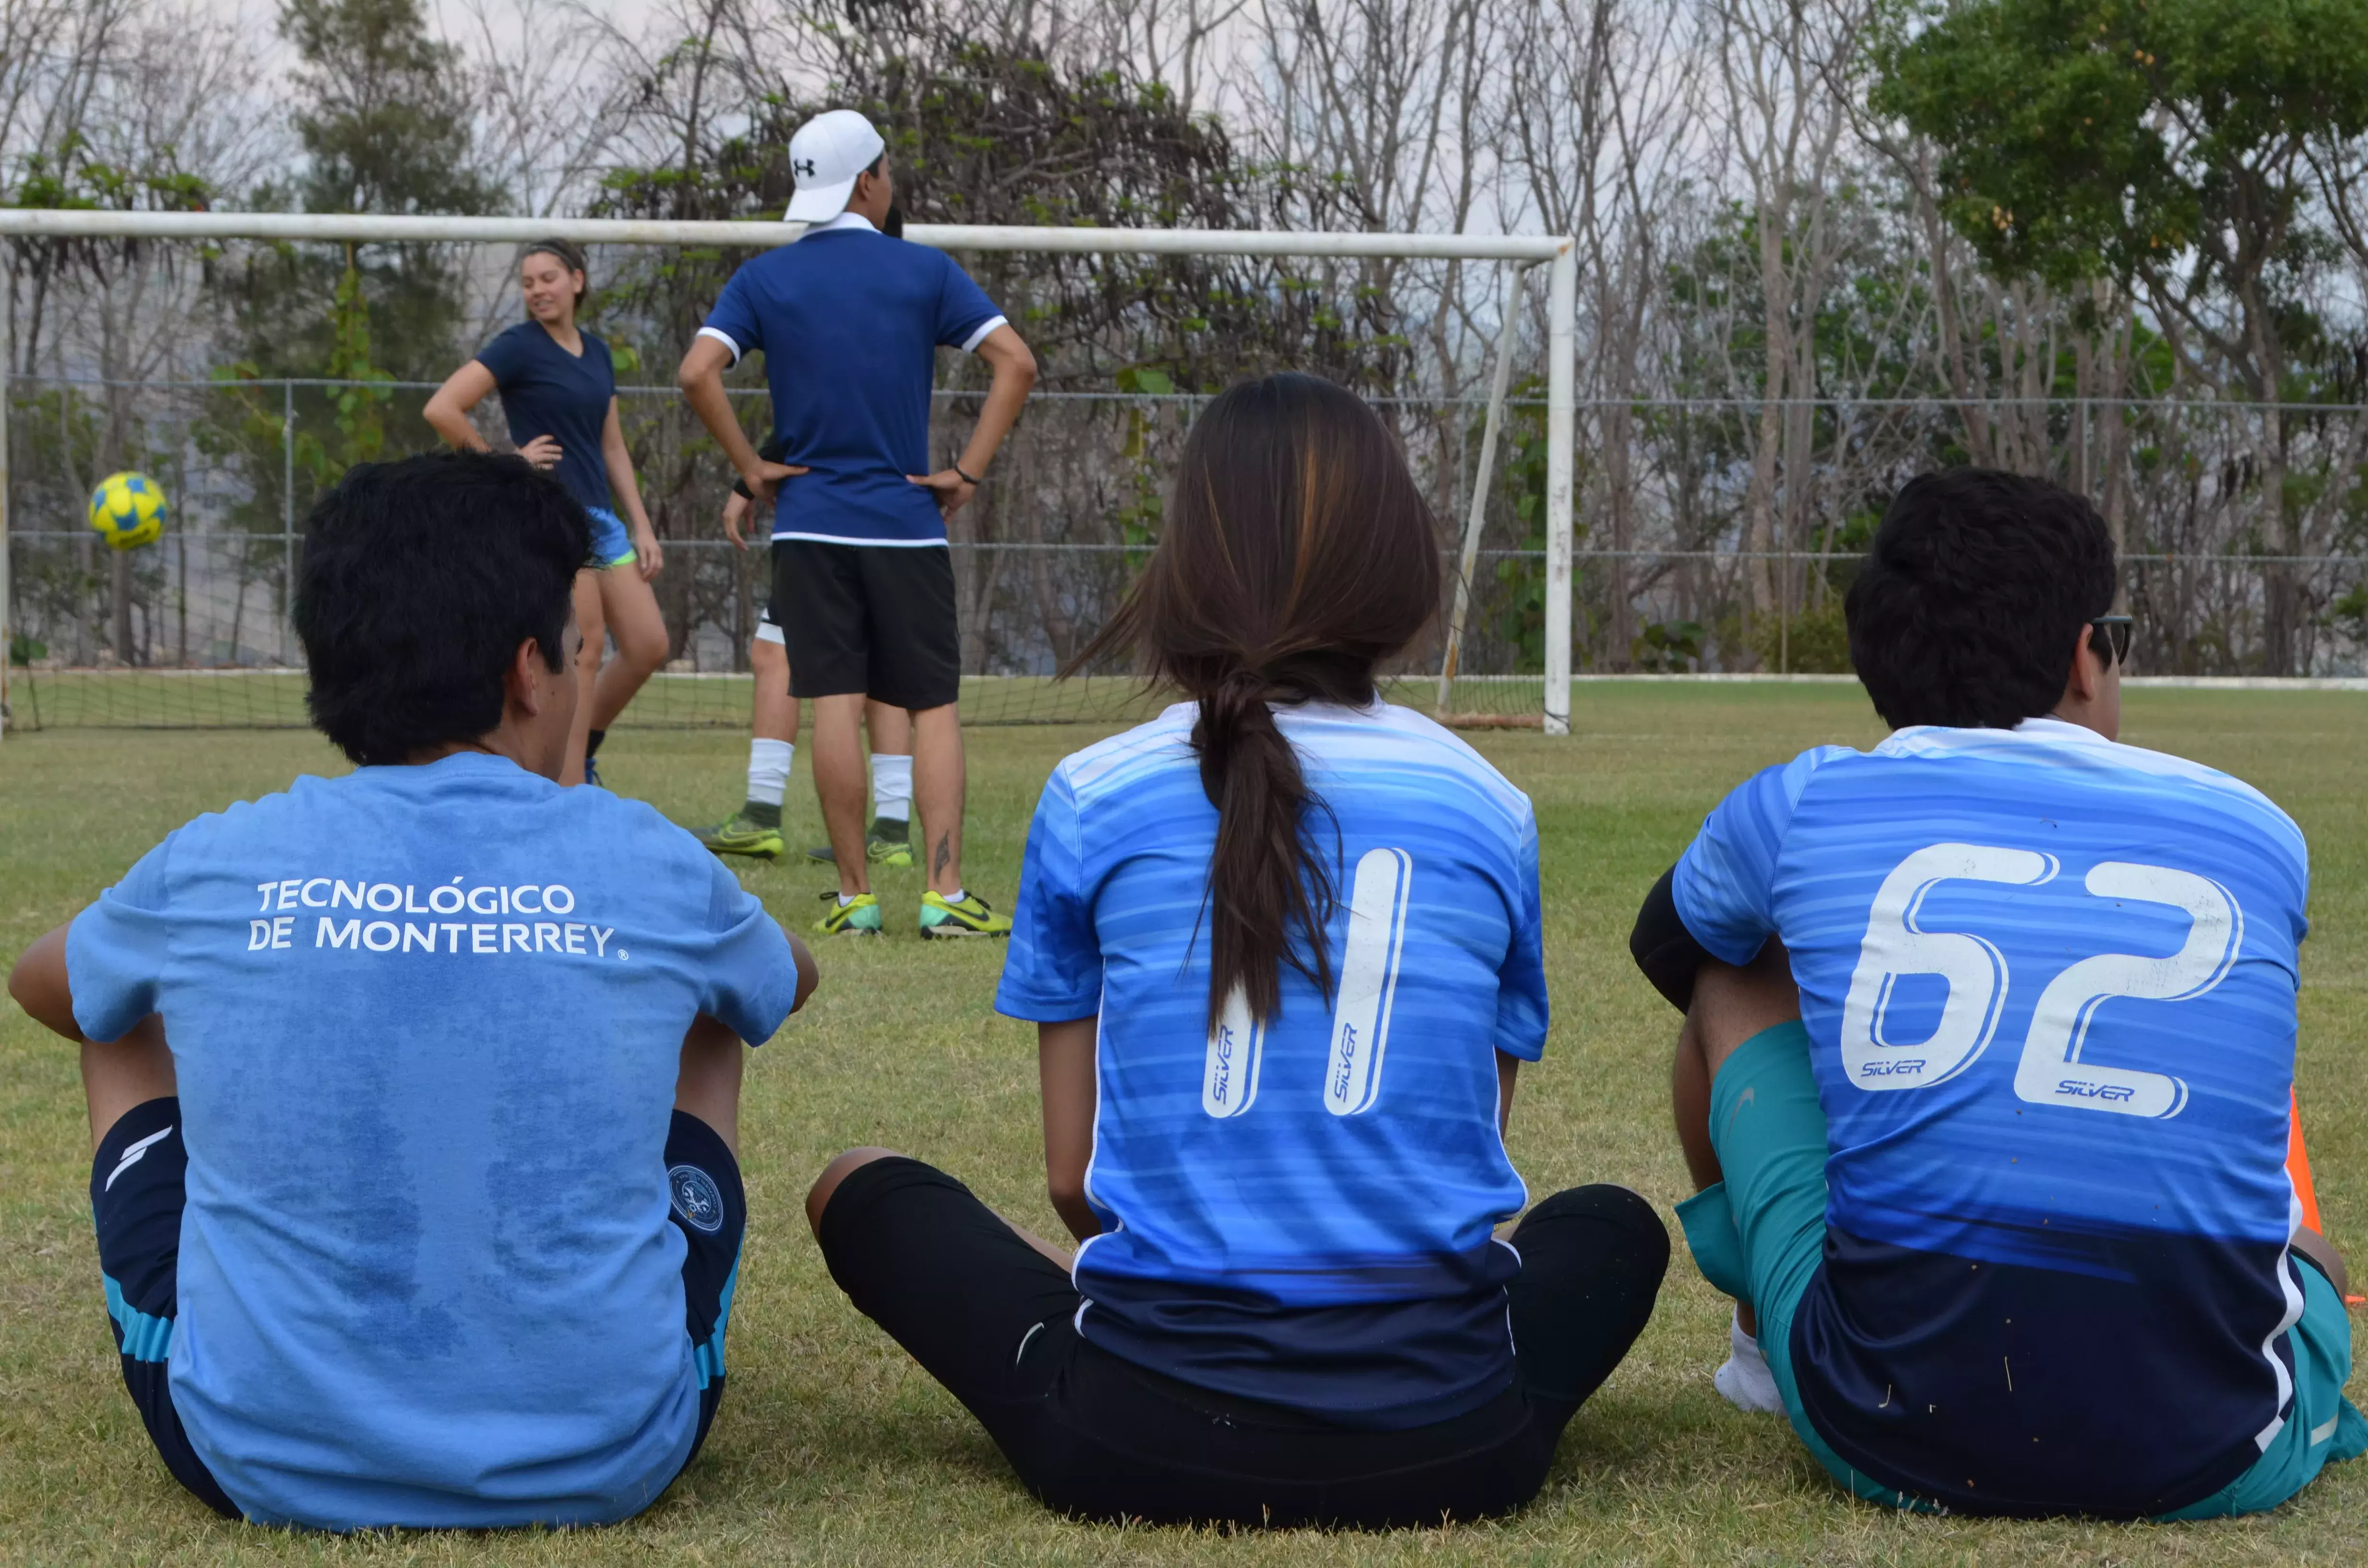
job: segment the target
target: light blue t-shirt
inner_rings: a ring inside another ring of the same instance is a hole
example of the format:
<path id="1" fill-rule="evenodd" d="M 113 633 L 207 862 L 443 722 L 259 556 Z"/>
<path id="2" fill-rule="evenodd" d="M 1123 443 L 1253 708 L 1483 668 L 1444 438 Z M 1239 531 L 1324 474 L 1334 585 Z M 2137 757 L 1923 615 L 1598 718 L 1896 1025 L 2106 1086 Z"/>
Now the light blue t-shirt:
<path id="1" fill-rule="evenodd" d="M 467 752 L 426 766 L 369 767 L 199 817 L 173 833 L 73 922 L 66 954 L 77 1022 L 90 1038 L 111 1040 L 159 1012 L 173 1052 L 188 1164 L 169 1369 L 174 1403 L 197 1453 L 249 1518 L 325 1527 L 566 1525 L 620 1520 L 647 1506 L 677 1471 L 694 1437 L 699 1390 L 663 1155 L 685 1031 L 704 1012 L 755 1043 L 774 1034 L 795 998 L 795 964 L 782 931 L 699 842 L 644 805 L 594 789 L 564 790 L 499 757 Z"/>
<path id="2" fill-rule="evenodd" d="M 735 363 L 749 351 L 764 353 L 781 461 L 811 470 L 779 486 L 772 537 L 848 544 L 941 546 L 948 537 L 933 494 L 906 477 L 931 472 L 928 441 L 937 347 L 973 350 L 1005 319 L 962 267 L 942 252 L 878 233 L 859 217 L 846 213 L 832 225 L 745 262 L 727 283 L 701 331 L 730 347 Z"/>
<path id="3" fill-rule="evenodd" d="M 1099 1014 L 1098 1108 L 1087 1195 L 1104 1228 L 1078 1252 L 1079 1332 L 1104 1349 L 1195 1385 L 1383 1427 L 1417 1426 L 1474 1409 L 1507 1386 L 1513 1367 L 1503 1291 L 1520 1259 L 1490 1233 L 1527 1200 L 1498 1135 L 1497 1052 L 1535 1061 L 1547 1033 L 1536 832 L 1531 802 L 1469 746 L 1404 708 L 1277 707 L 1276 715 L 1324 809 L 1311 809 L 1303 830 L 1334 864 L 1338 903 L 1326 931 L 1336 997 L 1285 967 L 1280 1017 L 1260 1029 L 1240 1010 L 1212 1035 L 1206 1016 L 1211 954 L 1203 914 L 1217 824 L 1189 742 L 1197 710 L 1188 703 L 1063 761 L 1047 784 L 1031 827 L 997 1010 L 1023 1020 L 1058 1021 Z"/>
<path id="4" fill-rule="evenodd" d="M 1717 959 L 1746 963 L 1772 934 L 1789 949 L 1829 1136 L 1826 1261 L 1794 1320 L 1794 1361 L 1809 1416 L 1847 1460 L 1900 1490 L 1992 1507 L 2165 1512 L 2227 1483 L 2267 1447 L 2291 1405 L 2291 1327 L 2304 1301 L 2287 1245 L 2299 1212 L 2285 1166 L 2308 870 L 2305 839 L 2287 815 L 2249 786 L 2212 769 L 2042 717 L 2014 729 L 1902 729 L 1868 753 L 1821 747 L 1743 783 L 1711 814 L 1675 873 L 1675 904 L 1689 931 Z"/>

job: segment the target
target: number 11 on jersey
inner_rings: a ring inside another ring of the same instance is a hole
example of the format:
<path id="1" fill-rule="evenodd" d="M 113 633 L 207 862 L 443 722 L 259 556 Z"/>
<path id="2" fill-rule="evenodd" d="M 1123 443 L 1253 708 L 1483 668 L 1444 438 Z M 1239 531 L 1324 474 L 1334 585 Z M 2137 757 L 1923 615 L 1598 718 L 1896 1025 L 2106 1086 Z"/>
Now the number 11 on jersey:
<path id="1" fill-rule="evenodd" d="M 1324 1093 L 1325 1107 L 1335 1116 L 1351 1116 L 1368 1109 L 1378 1098 L 1406 917 L 1412 869 L 1410 857 L 1404 850 L 1385 848 L 1369 851 L 1358 862 L 1349 902 L 1348 933 L 1334 1015 Z"/>
<path id="2" fill-rule="evenodd" d="M 1370 1110 L 1379 1098 L 1411 893 L 1412 859 L 1405 850 L 1380 847 L 1364 854 L 1358 862 L 1349 895 L 1347 939 L 1338 979 L 1337 1003 L 1331 1017 L 1321 1096 L 1326 1108 L 1334 1117 L 1354 1116 Z M 1201 1102 L 1204 1114 L 1220 1119 L 1242 1116 L 1253 1107 L 1259 1086 L 1267 1029 L 1252 1018 L 1245 993 L 1237 985 L 1229 996 L 1206 1043 Z"/>

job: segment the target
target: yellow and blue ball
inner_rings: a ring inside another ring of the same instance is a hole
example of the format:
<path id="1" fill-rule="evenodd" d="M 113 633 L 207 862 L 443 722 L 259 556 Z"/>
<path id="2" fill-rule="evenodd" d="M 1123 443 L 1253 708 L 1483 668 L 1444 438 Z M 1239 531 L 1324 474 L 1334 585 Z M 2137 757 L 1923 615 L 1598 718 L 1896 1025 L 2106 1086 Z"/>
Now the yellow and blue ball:
<path id="1" fill-rule="evenodd" d="M 108 475 L 92 494 L 87 515 L 89 525 L 113 550 L 127 551 L 154 542 L 163 533 L 167 507 L 162 487 L 147 476 L 132 471 Z"/>

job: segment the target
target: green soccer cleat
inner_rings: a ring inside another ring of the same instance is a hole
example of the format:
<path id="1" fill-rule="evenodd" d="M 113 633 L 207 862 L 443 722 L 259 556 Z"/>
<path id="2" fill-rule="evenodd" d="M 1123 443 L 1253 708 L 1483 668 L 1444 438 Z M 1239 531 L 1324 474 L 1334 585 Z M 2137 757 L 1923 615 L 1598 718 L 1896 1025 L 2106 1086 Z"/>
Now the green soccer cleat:
<path id="1" fill-rule="evenodd" d="M 906 824 L 898 822 L 892 832 L 882 832 L 882 819 L 875 819 L 867 833 L 866 846 L 867 859 L 871 864 L 897 868 L 909 868 L 914 865 Z M 804 849 L 806 859 L 824 864 L 836 864 L 835 851 L 827 843 Z"/>
<path id="2" fill-rule="evenodd" d="M 1009 917 L 994 914 L 985 901 L 973 893 L 967 893 L 960 903 L 950 902 L 932 890 L 924 894 L 919 913 L 919 935 L 924 937 L 1002 937 L 1009 936 L 1013 926 Z"/>
<path id="3" fill-rule="evenodd" d="M 718 856 L 743 856 L 777 863 L 787 851 L 779 825 L 766 826 L 751 822 L 746 815 L 737 813 L 713 828 L 698 830 L 697 835 L 704 846 Z"/>
<path id="4" fill-rule="evenodd" d="M 911 868 L 915 862 L 911 852 L 909 820 L 874 818 L 867 834 L 867 858 L 872 864 L 899 868 Z"/>
<path id="5" fill-rule="evenodd" d="M 871 936 L 882 934 L 882 915 L 876 895 L 867 892 L 856 895 L 850 903 L 839 904 L 837 892 L 825 892 L 821 896 L 832 905 L 823 918 L 814 924 L 813 930 L 824 936 Z"/>

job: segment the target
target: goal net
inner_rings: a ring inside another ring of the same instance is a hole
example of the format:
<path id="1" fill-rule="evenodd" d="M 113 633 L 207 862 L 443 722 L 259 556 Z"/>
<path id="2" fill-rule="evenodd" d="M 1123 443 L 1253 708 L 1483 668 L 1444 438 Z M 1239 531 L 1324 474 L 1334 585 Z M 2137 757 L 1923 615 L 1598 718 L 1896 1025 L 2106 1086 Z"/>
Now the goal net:
<path id="1" fill-rule="evenodd" d="M 1571 620 L 1571 265 L 1567 243 L 1551 238 L 912 226 L 905 238 L 1000 265 L 997 298 L 1030 341 L 1050 341 L 1047 376 L 975 500 L 950 526 L 962 642 L 964 719 L 971 723 L 1117 722 L 1146 715 L 1167 698 L 1124 675 L 1053 676 L 1105 621 L 1157 540 L 1168 476 L 1190 423 L 1218 386 L 1280 365 L 1272 341 L 1196 345 L 1190 375 L 1154 361 L 1110 365 L 1063 348 L 1064 324 L 1028 316 L 1035 269 L 1184 258 L 1146 281 L 1227 289 L 1317 296 L 1304 315 L 1322 325 L 1324 294 L 1353 295 L 1363 268 L 1497 267 L 1499 321 L 1459 347 L 1395 334 L 1364 391 L 1394 430 L 1440 517 L 1444 589 L 1435 624 L 1389 671 L 1391 697 L 1463 724 L 1567 728 Z M 265 376 L 237 365 L 203 378 L 114 380 L 64 367 L 7 379 L 3 593 L 8 726 L 272 727 L 305 724 L 302 660 L 287 615 L 306 507 L 355 456 L 397 456 L 433 441 L 419 414 L 435 383 L 367 376 Z M 733 475 L 666 378 L 688 334 L 627 285 L 694 257 L 721 277 L 734 257 L 796 236 L 781 224 L 0 210 L 0 234 L 55 243 L 136 240 L 160 250 L 234 242 L 469 245 L 480 276 L 498 280 L 518 242 L 558 234 L 593 246 L 596 289 L 620 281 L 592 324 L 620 347 L 619 408 L 665 557 L 654 582 L 673 655 L 626 711 L 620 726 L 746 726 L 750 711 L 749 646 L 769 581 L 764 547 L 734 548 L 719 522 Z M 87 529 L 84 509 L 95 481 L 119 467 L 147 472 L 171 497 L 170 523 L 157 543 L 118 554 Z M 961 449 L 985 388 L 973 367 L 942 355 L 931 438 L 940 463 Z M 769 425 L 760 360 L 731 378 L 747 428 Z M 476 415 L 500 445 L 497 398 Z"/>

